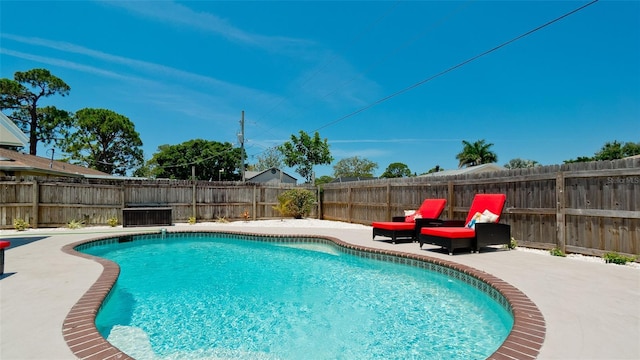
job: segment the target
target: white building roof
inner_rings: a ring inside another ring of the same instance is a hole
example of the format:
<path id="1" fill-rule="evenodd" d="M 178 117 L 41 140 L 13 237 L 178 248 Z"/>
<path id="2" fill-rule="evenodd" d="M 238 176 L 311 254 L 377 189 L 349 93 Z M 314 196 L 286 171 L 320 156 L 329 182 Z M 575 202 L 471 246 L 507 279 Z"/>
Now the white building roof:
<path id="1" fill-rule="evenodd" d="M 7 116 L 0 112 L 0 145 L 23 147 L 27 145 L 29 141 L 28 137 L 15 125 L 13 121 L 8 118 Z"/>

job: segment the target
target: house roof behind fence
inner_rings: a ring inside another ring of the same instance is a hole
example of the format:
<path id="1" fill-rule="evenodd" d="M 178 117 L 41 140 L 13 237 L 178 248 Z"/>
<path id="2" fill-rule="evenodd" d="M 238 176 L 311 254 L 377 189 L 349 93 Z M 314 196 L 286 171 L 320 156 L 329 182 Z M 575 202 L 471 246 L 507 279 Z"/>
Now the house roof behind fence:
<path id="1" fill-rule="evenodd" d="M 486 172 L 499 171 L 506 170 L 506 168 L 502 166 L 498 165 L 494 163 L 487 163 L 489 164 L 484 164 L 462 168 L 457 169 L 447 170 L 420 175 L 417 177 L 438 176 L 445 176 L 467 174 L 472 174 Z"/>
<path id="2" fill-rule="evenodd" d="M 273 173 L 274 174 L 281 174 L 291 179 L 292 180 L 297 181 L 297 179 L 278 168 L 272 167 L 273 168 L 266 169 L 262 171 L 245 171 L 245 180 L 248 181 L 257 177 L 262 174 L 269 172 Z"/>
<path id="3" fill-rule="evenodd" d="M 42 157 L 22 153 L 7 149 L 0 148 L 0 170 L 4 171 L 21 172 L 35 172 L 43 175 L 84 177 L 91 178 L 117 178 L 109 174 L 97 170 L 84 167 Z"/>
<path id="4" fill-rule="evenodd" d="M 20 147 L 24 147 L 30 141 L 27 137 L 7 116 L 0 112 L 0 145 Z"/>

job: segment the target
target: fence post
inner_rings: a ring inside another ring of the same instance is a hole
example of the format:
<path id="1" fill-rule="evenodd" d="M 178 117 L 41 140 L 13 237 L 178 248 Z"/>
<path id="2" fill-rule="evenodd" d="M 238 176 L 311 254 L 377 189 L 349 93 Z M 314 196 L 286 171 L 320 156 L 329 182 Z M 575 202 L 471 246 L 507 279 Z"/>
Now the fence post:
<path id="1" fill-rule="evenodd" d="M 387 221 L 390 221 L 391 219 L 391 187 L 389 182 L 388 181 L 386 188 L 386 201 L 387 205 L 386 216 Z"/>
<path id="2" fill-rule="evenodd" d="M 454 207 L 455 201 L 454 184 L 452 180 L 449 180 L 447 186 L 448 184 L 448 197 L 447 201 L 448 205 L 448 219 L 453 220 L 454 218 Z"/>
<path id="3" fill-rule="evenodd" d="M 256 220 L 257 202 L 257 187 L 255 184 L 253 187 L 253 197 L 252 206 L 253 220 Z"/>
<path id="4" fill-rule="evenodd" d="M 123 222 L 123 211 L 126 207 L 127 200 L 126 202 L 127 186 L 124 180 L 121 184 L 120 188 L 121 196 L 121 207 L 118 211 L 116 217 L 119 218 L 121 223 Z"/>
<path id="5" fill-rule="evenodd" d="M 562 252 L 566 252 L 566 235 L 565 212 L 565 206 L 566 208 L 564 191 L 565 187 L 565 181 L 564 172 L 560 171 L 556 175 L 556 242 L 557 246 Z"/>
<path id="6" fill-rule="evenodd" d="M 348 197 L 347 195 L 348 201 L 347 218 L 347 222 L 349 222 L 350 224 L 352 217 L 352 188 L 350 185 L 348 188 Z"/>
<path id="7" fill-rule="evenodd" d="M 319 219 L 319 220 L 323 219 L 322 214 L 322 199 L 321 197 L 323 192 L 321 190 L 321 185 L 319 185 L 316 187 L 317 199 L 317 219 Z"/>
<path id="8" fill-rule="evenodd" d="M 192 165 L 192 181 L 193 185 L 192 192 L 192 215 L 194 219 L 197 219 L 197 207 L 196 200 L 197 202 L 196 185 L 195 165 Z"/>
<path id="9" fill-rule="evenodd" d="M 31 227 L 34 228 L 38 228 L 39 222 L 39 185 L 38 180 L 34 178 L 33 184 L 32 187 L 32 212 Z"/>

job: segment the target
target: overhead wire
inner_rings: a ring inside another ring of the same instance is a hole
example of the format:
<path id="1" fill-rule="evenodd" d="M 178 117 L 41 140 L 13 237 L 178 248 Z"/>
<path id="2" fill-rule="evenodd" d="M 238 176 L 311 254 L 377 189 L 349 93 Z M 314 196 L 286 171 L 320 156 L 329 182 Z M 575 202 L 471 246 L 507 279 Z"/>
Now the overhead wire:
<path id="1" fill-rule="evenodd" d="M 439 19 L 420 33 L 389 52 L 387 52 L 385 56 L 365 69 L 362 74 L 366 74 L 370 72 L 386 62 L 390 58 L 396 54 L 401 50 L 412 44 L 443 24 L 448 20 L 468 6 L 475 0 L 470 0 L 463 3 Z M 320 98 L 323 99 L 333 94 L 340 89 L 362 76 L 363 75 L 359 74 L 345 81 L 338 86 Z"/>
<path id="2" fill-rule="evenodd" d="M 405 93 L 470 63 L 476 60 L 492 53 L 517 41 L 545 28 L 574 14 L 598 2 L 600 0 L 593 0 L 581 6 L 553 19 L 526 32 L 489 49 L 481 53 L 428 77 L 402 89 L 379 99 L 369 104 L 328 123 L 321 126 L 311 132 L 315 132 L 327 128 L 363 112 L 395 97 Z M 213 158 L 219 154 L 234 150 L 229 149 L 212 156 L 189 163 L 174 165 L 163 166 L 164 168 L 173 167 L 178 167 L 192 165 Z M 314 76 L 320 72 L 315 72 Z M 252 156 L 258 155 L 254 153 Z"/>
<path id="3" fill-rule="evenodd" d="M 379 99 L 361 108 L 313 130 L 313 132 L 329 127 L 356 115 L 397 96 L 407 92 L 424 84 L 472 62 L 478 59 L 496 51 L 512 43 L 530 35 L 565 18 L 574 14 L 598 2 L 600 0 L 594 0 L 560 16 L 524 33 L 479 54 L 459 63 L 411 85 L 389 95 Z"/>

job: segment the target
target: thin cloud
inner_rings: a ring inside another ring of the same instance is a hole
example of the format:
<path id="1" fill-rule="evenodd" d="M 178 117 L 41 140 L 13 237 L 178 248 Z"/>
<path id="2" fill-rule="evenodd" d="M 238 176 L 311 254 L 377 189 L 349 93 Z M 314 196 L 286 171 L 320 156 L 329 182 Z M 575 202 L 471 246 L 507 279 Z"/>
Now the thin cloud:
<path id="1" fill-rule="evenodd" d="M 410 142 L 412 143 L 435 142 L 459 142 L 463 140 L 459 139 L 421 139 L 410 138 L 406 139 L 366 139 L 334 140 L 330 140 L 329 143 L 391 143 L 406 143 Z"/>
<path id="2" fill-rule="evenodd" d="M 32 61 L 75 70 L 82 72 L 89 73 L 116 79 L 127 80 L 139 80 L 110 71 L 65 60 L 24 53 L 4 48 L 0 48 L 0 53 L 10 56 Z"/>
<path id="3" fill-rule="evenodd" d="M 156 92 L 160 88 L 165 88 L 169 91 L 175 91 L 175 84 L 168 86 L 166 81 L 159 82 L 158 79 L 172 79 L 177 82 L 192 85 L 196 83 L 206 86 L 208 90 L 203 95 L 219 94 L 219 96 L 239 98 L 251 98 L 266 105 L 274 102 L 278 99 L 277 95 L 262 92 L 262 91 L 233 84 L 209 77 L 162 65 L 106 53 L 66 42 L 2 33 L 0 37 L 20 43 L 60 51 L 65 53 L 81 55 L 100 60 L 110 64 L 121 65 L 129 68 L 134 71 L 153 75 L 151 79 L 138 76 L 124 75 L 120 72 L 116 72 L 65 60 L 24 53 L 3 48 L 2 53 L 24 59 L 67 68 L 87 73 L 118 79 L 132 83 L 137 87 L 142 84 L 147 85 L 152 92 Z"/>
<path id="4" fill-rule="evenodd" d="M 139 70 L 150 73 L 159 74 L 166 76 L 191 82 L 203 83 L 217 87 L 224 86 L 229 91 L 234 88 L 237 90 L 243 88 L 217 79 L 196 74 L 162 65 L 106 53 L 70 43 L 39 38 L 31 37 L 26 37 L 3 33 L 0 37 L 25 44 L 33 45 L 52 49 L 68 53 L 79 54 L 111 63 L 123 65 Z"/>
<path id="5" fill-rule="evenodd" d="M 281 51 L 288 48 L 303 47 L 313 45 L 313 43 L 307 40 L 276 36 L 268 36 L 247 32 L 231 24 L 227 21 L 211 13 L 199 12 L 193 10 L 186 6 L 170 1 L 156 1 L 152 2 L 132 1 L 102 1 L 103 4 L 121 8 L 143 17 L 167 23 L 194 28 L 221 36 L 232 42 L 236 42 L 270 50 L 274 50 Z"/>
<path id="6" fill-rule="evenodd" d="M 392 151 L 380 149 L 379 147 L 374 149 L 358 149 L 354 150 L 334 149 L 331 150 L 331 153 L 334 158 L 339 159 L 354 157 L 363 158 L 371 158 L 389 155 L 389 154 L 393 153 Z"/>

